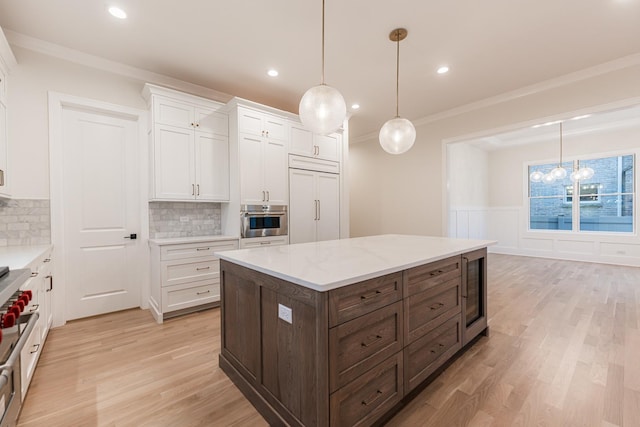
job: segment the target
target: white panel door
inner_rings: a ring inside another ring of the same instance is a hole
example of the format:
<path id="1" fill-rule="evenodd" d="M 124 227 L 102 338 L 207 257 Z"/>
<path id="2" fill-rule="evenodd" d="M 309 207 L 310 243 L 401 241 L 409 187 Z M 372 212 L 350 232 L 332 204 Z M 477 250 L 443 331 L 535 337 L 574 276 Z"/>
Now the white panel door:
<path id="1" fill-rule="evenodd" d="M 252 205 L 265 203 L 266 197 L 264 187 L 264 166 L 262 142 L 261 138 L 240 134 L 239 139 L 240 184 L 241 188 L 241 204 L 247 204 Z"/>
<path id="2" fill-rule="evenodd" d="M 265 139 L 264 148 L 264 187 L 267 192 L 267 204 L 272 205 L 288 205 L 289 198 L 288 195 L 288 155 L 286 145 L 283 141 L 270 139 Z"/>
<path id="3" fill-rule="evenodd" d="M 314 135 L 314 144 L 318 147 L 317 152 L 317 157 L 329 160 L 340 161 L 340 136 L 334 134 L 329 135 Z"/>
<path id="4" fill-rule="evenodd" d="M 316 241 L 340 239 L 340 176 L 335 174 L 317 173 L 317 177 L 316 186 L 319 203 Z"/>
<path id="5" fill-rule="evenodd" d="M 317 203 L 315 187 L 316 183 L 315 172 L 305 170 L 289 169 L 290 194 L 289 215 L 289 240 L 291 244 L 298 243 L 303 243 L 316 241 L 316 233 Z"/>
<path id="6" fill-rule="evenodd" d="M 265 132 L 265 137 L 272 139 L 277 139 L 281 141 L 287 141 L 287 126 L 286 122 L 279 118 L 270 116 L 271 115 L 264 115 L 263 125 Z"/>
<path id="7" fill-rule="evenodd" d="M 155 125 L 154 163 L 155 171 L 155 190 L 154 199 L 181 200 L 194 199 L 196 191 L 195 183 L 194 131 L 165 125 Z"/>
<path id="8" fill-rule="evenodd" d="M 313 133 L 310 131 L 296 125 L 292 125 L 290 132 L 290 153 L 303 155 L 306 156 L 310 156 L 314 155 L 314 150 Z"/>
<path id="9" fill-rule="evenodd" d="M 196 150 L 196 197 L 198 200 L 221 201 L 229 201 L 229 146 L 227 137 L 223 137 L 200 132 L 196 132 L 195 138 Z"/>
<path id="10" fill-rule="evenodd" d="M 260 136 L 264 136 L 263 119 L 263 115 L 255 111 L 242 108 L 238 108 L 239 132 Z"/>
<path id="11" fill-rule="evenodd" d="M 140 288 L 143 265 L 143 246 L 141 240 L 126 239 L 131 233 L 140 234 L 140 200 L 138 132 L 137 122 L 90 112 L 84 112 L 64 109 L 62 135 L 63 169 L 64 241 L 64 257 L 62 261 L 66 279 L 66 320 L 78 318 L 140 306 Z"/>
<path id="12" fill-rule="evenodd" d="M 190 129 L 194 129 L 195 122 L 194 109 L 191 105 L 167 98 L 156 96 L 154 104 L 154 110 L 155 122 L 158 123 Z"/>

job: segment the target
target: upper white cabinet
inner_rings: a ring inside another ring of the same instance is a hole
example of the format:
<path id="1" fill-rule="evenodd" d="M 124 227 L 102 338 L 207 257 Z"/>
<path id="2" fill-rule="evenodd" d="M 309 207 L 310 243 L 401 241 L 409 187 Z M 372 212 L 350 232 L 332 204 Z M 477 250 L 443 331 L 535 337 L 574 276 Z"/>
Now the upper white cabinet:
<path id="1" fill-rule="evenodd" d="M 310 131 L 306 129 L 300 124 L 291 124 L 290 137 L 290 153 L 304 156 L 333 161 L 340 161 L 341 151 L 341 135 L 336 133 L 328 135 L 322 135 L 314 134 Z"/>
<path id="2" fill-rule="evenodd" d="M 211 201 L 224 202 L 229 201 L 229 148 L 228 115 L 220 110 L 223 104 L 152 85 L 146 84 L 143 93 L 150 106 L 152 114 L 152 128 L 150 134 L 151 157 L 150 162 L 152 171 L 150 200 L 199 201 Z"/>
<path id="3" fill-rule="evenodd" d="M 8 143 L 8 128 L 7 124 L 8 104 L 7 94 L 8 86 L 8 76 L 11 68 L 17 64 L 16 60 L 4 35 L 0 28 L 0 197 L 10 197 L 11 193 L 9 188 L 10 180 L 9 174 Z"/>
<path id="4" fill-rule="evenodd" d="M 235 112 L 237 114 L 239 154 L 238 158 L 240 182 L 240 203 L 251 205 L 259 204 L 266 205 L 288 205 L 289 201 L 288 192 L 288 123 L 286 119 L 266 112 L 259 111 L 255 109 L 238 106 Z"/>

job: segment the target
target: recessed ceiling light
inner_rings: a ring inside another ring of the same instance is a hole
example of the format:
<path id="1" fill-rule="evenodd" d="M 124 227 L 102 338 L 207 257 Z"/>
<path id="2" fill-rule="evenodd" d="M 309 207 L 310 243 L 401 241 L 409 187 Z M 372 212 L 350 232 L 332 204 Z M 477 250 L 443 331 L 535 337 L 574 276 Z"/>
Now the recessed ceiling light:
<path id="1" fill-rule="evenodd" d="M 360 108 L 360 105 L 356 103 L 352 104 L 351 108 L 354 110 L 356 110 Z"/>
<path id="2" fill-rule="evenodd" d="M 276 77 L 280 74 L 279 73 L 278 71 L 274 69 L 269 69 L 271 70 L 268 70 L 267 74 L 272 77 Z"/>
<path id="3" fill-rule="evenodd" d="M 127 15 L 125 11 L 120 8 L 115 6 L 111 6 L 108 10 L 111 15 L 117 18 L 122 19 L 126 19 Z"/>
<path id="4" fill-rule="evenodd" d="M 448 72 L 449 71 L 449 67 L 447 66 L 442 66 L 438 68 L 437 71 L 438 74 L 444 74 Z"/>

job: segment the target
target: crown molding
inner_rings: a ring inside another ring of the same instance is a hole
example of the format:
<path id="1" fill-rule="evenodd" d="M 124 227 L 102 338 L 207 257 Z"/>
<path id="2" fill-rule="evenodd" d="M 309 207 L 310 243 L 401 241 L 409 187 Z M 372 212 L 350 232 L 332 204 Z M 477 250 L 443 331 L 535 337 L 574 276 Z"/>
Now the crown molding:
<path id="1" fill-rule="evenodd" d="M 93 55 L 88 54 L 16 32 L 9 30 L 4 31 L 9 44 L 85 66 L 98 69 L 131 78 L 164 86 L 224 103 L 230 100 L 233 96 L 229 94 L 209 88 L 157 73 L 124 64 Z"/>
<path id="2" fill-rule="evenodd" d="M 0 67 L 4 68 L 8 73 L 18 64 L 15 57 L 6 38 L 5 32 L 0 27 Z"/>
<path id="3" fill-rule="evenodd" d="M 414 126 L 419 126 L 470 112 L 538 93 L 605 74 L 640 64 L 640 53 L 637 53 L 581 70 L 511 91 L 474 102 L 458 107 L 438 113 L 414 120 L 413 121 Z M 352 139 L 351 143 L 358 143 L 373 139 L 378 136 L 378 130 Z"/>

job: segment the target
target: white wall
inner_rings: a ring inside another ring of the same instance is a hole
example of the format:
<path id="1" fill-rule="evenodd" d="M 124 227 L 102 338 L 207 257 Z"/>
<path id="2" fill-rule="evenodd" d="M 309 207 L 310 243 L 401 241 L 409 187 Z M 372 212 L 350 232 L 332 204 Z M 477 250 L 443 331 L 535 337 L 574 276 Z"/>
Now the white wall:
<path id="1" fill-rule="evenodd" d="M 394 156 L 384 153 L 374 135 L 365 141 L 352 144 L 350 149 L 351 181 L 351 236 L 359 236 L 386 233 L 411 233 L 425 235 L 445 235 L 448 227 L 442 217 L 445 210 L 446 183 L 443 179 L 443 141 L 511 126 L 516 123 L 537 123 L 540 119 L 572 111 L 580 111 L 597 106 L 640 96 L 640 64 L 634 63 L 624 67 L 544 90 L 531 90 L 509 100 L 442 119 L 416 121 L 417 139 L 413 148 L 404 155 Z"/>

